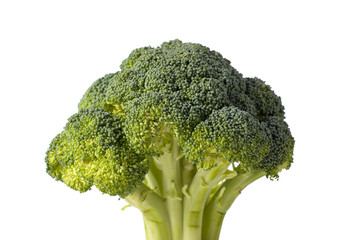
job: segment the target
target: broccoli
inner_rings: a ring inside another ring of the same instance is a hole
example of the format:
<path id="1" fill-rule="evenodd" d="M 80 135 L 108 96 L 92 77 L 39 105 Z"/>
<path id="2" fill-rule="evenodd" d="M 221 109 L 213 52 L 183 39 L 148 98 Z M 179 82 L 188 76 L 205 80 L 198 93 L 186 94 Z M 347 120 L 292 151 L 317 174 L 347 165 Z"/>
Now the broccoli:
<path id="1" fill-rule="evenodd" d="M 79 111 L 70 117 L 63 131 L 53 139 L 46 154 L 47 173 L 55 179 L 63 182 L 72 189 L 82 192 L 88 191 L 94 185 L 103 193 L 124 198 L 130 205 L 139 209 L 143 215 L 147 240 L 218 240 L 223 220 L 227 211 L 244 188 L 254 181 L 264 176 L 270 179 L 278 179 L 278 173 L 283 169 L 288 169 L 293 161 L 294 140 L 285 119 L 285 115 L 281 100 L 266 83 L 258 78 L 245 78 L 219 53 L 199 44 L 185 43 L 178 40 L 163 43 L 157 48 L 147 47 L 136 49 L 122 63 L 119 72 L 108 74 L 94 82 L 86 92 L 78 105 Z"/>

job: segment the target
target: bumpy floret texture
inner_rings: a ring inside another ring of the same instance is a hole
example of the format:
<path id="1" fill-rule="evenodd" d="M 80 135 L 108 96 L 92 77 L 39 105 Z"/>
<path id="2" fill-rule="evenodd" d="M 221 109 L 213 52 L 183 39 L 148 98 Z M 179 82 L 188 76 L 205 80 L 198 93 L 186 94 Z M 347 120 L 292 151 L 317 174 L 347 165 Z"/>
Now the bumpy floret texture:
<path id="1" fill-rule="evenodd" d="M 47 171 L 54 178 L 62 181 L 70 187 L 81 192 L 87 191 L 94 185 L 102 192 L 112 195 L 116 195 L 124 197 L 130 194 L 140 184 L 148 170 L 148 164 L 144 157 L 136 153 L 128 147 L 121 129 L 121 122 L 118 116 L 113 115 L 102 109 L 96 109 L 92 108 L 82 110 L 78 113 L 70 117 L 68 122 L 63 131 L 58 135 L 54 139 L 51 143 L 46 157 Z"/>
<path id="2" fill-rule="evenodd" d="M 268 150 L 269 144 L 269 140 L 264 132 L 260 123 L 250 114 L 235 107 L 225 107 L 212 113 L 209 118 L 197 125 L 187 145 L 187 154 L 188 158 L 197 163 L 204 168 L 210 168 L 218 163 L 215 161 L 220 158 L 224 158 L 231 162 L 236 162 L 240 164 L 239 167 L 245 170 L 264 170 L 260 165 Z"/>
<path id="3" fill-rule="evenodd" d="M 113 73 L 111 74 L 107 74 L 93 83 L 86 92 L 78 105 L 78 108 L 81 109 L 92 108 L 96 108 L 100 107 L 105 108 L 109 110 L 113 107 L 111 106 L 107 106 L 106 101 L 105 103 L 106 97 L 106 90 L 108 86 L 109 83 L 114 75 Z"/>
<path id="4" fill-rule="evenodd" d="M 106 81 L 107 85 L 104 97 L 98 102 L 91 100 L 93 106 L 100 106 L 111 111 L 123 118 L 124 131 L 132 147 L 138 152 L 153 154 L 159 151 L 158 145 L 154 143 L 154 139 L 162 138 L 162 130 L 166 124 L 172 129 L 174 135 L 178 137 L 180 146 L 191 161 L 198 163 L 205 168 L 212 167 L 212 162 L 202 162 L 211 153 L 217 153 L 222 155 L 230 161 L 240 163 L 246 170 L 250 168 L 264 170 L 269 174 L 275 176 L 279 166 L 286 162 L 291 163 L 292 159 L 293 139 L 287 125 L 284 121 L 284 109 L 279 98 L 266 83 L 257 78 L 245 78 L 219 53 L 199 44 L 187 43 L 177 40 L 164 43 L 161 47 L 155 48 L 147 47 L 134 50 L 121 66 L 121 71 L 115 74 L 110 81 Z M 275 130 L 275 126 L 282 129 L 282 136 Z M 97 80 L 106 83 L 103 79 Z M 277 144 L 277 150 L 273 150 Z"/>
<path id="5" fill-rule="evenodd" d="M 87 116 L 86 111 L 99 111 L 91 119 L 107 115 L 112 123 L 104 129 L 89 120 L 83 127 L 77 127 L 72 118 L 64 132 L 54 139 L 49 151 L 47 159 L 53 176 L 65 182 L 67 181 L 66 172 L 76 171 L 70 168 L 76 164 L 81 165 L 78 180 L 73 188 L 83 191 L 89 188 L 91 184 L 101 184 L 96 178 L 99 172 L 93 174 L 93 165 L 97 163 L 108 163 L 107 167 L 112 168 L 114 173 L 119 172 L 127 174 L 133 171 L 138 175 L 127 180 L 123 177 L 109 176 L 109 180 L 125 186 L 136 178 L 144 179 L 146 164 L 142 165 L 139 156 L 152 156 L 162 154 L 162 146 L 166 144 L 170 134 L 176 136 L 179 147 L 188 161 L 195 163 L 200 168 L 209 169 L 217 165 L 217 159 L 221 157 L 236 165 L 244 171 L 261 170 L 271 177 L 278 177 L 277 173 L 283 168 L 288 168 L 292 162 L 292 156 L 294 140 L 284 119 L 284 109 L 279 98 L 266 83 L 257 78 L 245 78 L 219 53 L 199 44 L 187 43 L 177 40 L 167 42 L 156 48 L 146 47 L 134 50 L 127 59 L 122 62 L 120 71 L 99 79 L 88 89 L 79 105 L 80 115 L 75 115 L 74 119 Z M 79 150 L 63 151 L 75 143 L 79 145 Z M 128 166 L 140 166 L 140 170 L 128 170 Z M 87 152 L 90 144 L 93 151 L 91 157 Z M 121 194 L 131 193 L 132 188 L 122 187 L 128 190 Z M 126 150 L 120 154 L 118 148 Z M 89 130 L 96 125 L 96 130 Z M 109 185 L 104 188 L 112 189 Z M 80 143 L 83 139 L 87 143 Z M 114 190 L 109 192 L 117 194 Z M 107 139 L 107 144 L 102 142 Z M 79 132 L 83 128 L 88 129 Z"/>

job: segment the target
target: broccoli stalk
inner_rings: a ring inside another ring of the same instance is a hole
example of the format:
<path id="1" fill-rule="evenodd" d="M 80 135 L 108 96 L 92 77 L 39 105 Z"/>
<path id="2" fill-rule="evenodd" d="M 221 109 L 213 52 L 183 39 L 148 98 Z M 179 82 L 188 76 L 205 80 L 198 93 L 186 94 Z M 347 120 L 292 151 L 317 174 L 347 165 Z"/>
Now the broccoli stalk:
<path id="1" fill-rule="evenodd" d="M 147 239 L 152 240 L 172 239 L 177 240 L 187 239 L 191 240 L 208 239 L 218 239 L 225 214 L 237 197 L 246 186 L 266 174 L 261 171 L 256 171 L 245 173 L 240 173 L 228 170 L 230 163 L 223 159 L 219 159 L 219 164 L 210 170 L 204 170 L 200 169 L 196 172 L 191 170 L 197 169 L 195 165 L 187 163 L 184 157 L 179 157 L 177 142 L 173 141 L 170 148 L 172 150 L 158 158 L 154 158 L 150 161 L 157 162 L 152 164 L 147 175 L 150 176 L 154 173 L 167 173 L 151 179 L 147 178 L 145 182 L 147 186 L 158 186 L 153 189 L 144 185 L 134 193 L 125 198 L 129 204 L 141 210 L 143 214 Z M 186 181 L 189 184 L 181 184 Z M 156 189 L 162 187 L 162 191 Z"/>
<path id="2" fill-rule="evenodd" d="M 143 215 L 147 240 L 219 240 L 222 223 L 226 213 L 242 190 L 252 182 L 264 176 L 277 180 L 279 171 L 289 168 L 292 162 L 294 140 L 284 119 L 284 110 L 279 97 L 274 94 L 270 87 L 258 78 L 245 78 L 232 67 L 229 61 L 216 52 L 199 44 L 187 43 L 176 40 L 164 43 L 158 48 L 147 47 L 134 50 L 121 66 L 121 71 L 101 77 L 89 88 L 79 103 L 79 112 L 70 117 L 63 131 L 54 138 L 46 154 L 47 173 L 76 191 L 85 192 L 96 186 L 101 192 L 123 198 L 131 205 L 139 209 Z"/>
<path id="3" fill-rule="evenodd" d="M 219 159 L 219 165 L 209 170 L 201 170 L 195 171 L 196 167 L 194 164 L 189 164 L 179 152 L 177 141 L 174 137 L 170 144 L 169 151 L 157 158 L 152 158 L 149 171 L 144 183 L 150 187 L 143 186 L 139 193 L 137 189 L 134 194 L 132 194 L 125 198 L 129 204 L 136 207 L 142 211 L 144 219 L 147 239 L 169 239 L 178 240 L 187 239 L 192 240 L 199 239 L 210 234 L 212 238 L 202 238 L 205 239 L 212 239 L 218 230 L 208 223 L 207 217 L 203 215 L 207 205 L 211 204 L 212 191 L 221 181 L 230 177 L 234 177 L 236 173 L 228 170 L 230 163 L 223 159 Z M 146 207 L 139 203 L 150 204 Z M 152 173 L 162 173 L 157 175 Z M 152 189 L 151 186 L 157 186 Z"/>

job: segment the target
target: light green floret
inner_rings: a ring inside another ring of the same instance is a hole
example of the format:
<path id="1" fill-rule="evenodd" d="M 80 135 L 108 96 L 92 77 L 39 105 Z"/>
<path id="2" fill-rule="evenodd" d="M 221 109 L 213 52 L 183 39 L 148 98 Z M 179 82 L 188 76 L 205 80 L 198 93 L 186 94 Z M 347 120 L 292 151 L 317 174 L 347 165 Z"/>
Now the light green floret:
<path id="1" fill-rule="evenodd" d="M 106 74 L 104 77 L 100 78 L 93 83 L 86 92 L 82 98 L 78 105 L 79 110 L 83 109 L 92 108 L 103 108 L 110 111 L 112 110 L 112 106 L 106 103 L 106 91 L 108 87 L 110 81 L 111 81 L 115 74 L 111 73 L 113 74 Z"/>
<path id="2" fill-rule="evenodd" d="M 290 167 L 293 160 L 294 139 L 286 122 L 284 109 L 281 100 L 265 82 L 258 78 L 245 78 L 219 53 L 199 44 L 187 43 L 175 40 L 161 44 L 158 48 L 147 47 L 135 49 L 122 63 L 118 72 L 106 75 L 94 82 L 86 92 L 78 105 L 79 112 L 72 116 L 62 132 L 51 142 L 46 158 L 47 172 L 56 179 L 81 192 L 87 191 L 94 185 L 104 193 L 120 196 L 142 212 L 147 240 L 219 240 L 222 223 L 226 213 L 243 189 L 255 180 L 265 176 L 271 179 L 278 179 L 279 172 Z"/>
<path id="3" fill-rule="evenodd" d="M 141 183 L 148 170 L 148 163 L 143 156 L 137 154 L 127 146 L 121 127 L 121 123 L 119 117 L 113 116 L 104 110 L 100 109 L 85 109 L 70 117 L 67 124 L 62 132 L 52 141 L 46 156 L 47 172 L 57 180 L 63 181 L 67 185 L 72 188 L 81 192 L 88 191 L 94 184 L 101 192 L 109 194 L 124 197 L 133 192 Z"/>

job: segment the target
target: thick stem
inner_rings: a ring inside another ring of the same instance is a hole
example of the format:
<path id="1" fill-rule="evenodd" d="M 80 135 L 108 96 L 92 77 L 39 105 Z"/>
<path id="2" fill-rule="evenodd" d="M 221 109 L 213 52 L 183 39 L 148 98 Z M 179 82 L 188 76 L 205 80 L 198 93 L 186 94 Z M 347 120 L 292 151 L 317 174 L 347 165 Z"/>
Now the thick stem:
<path id="1" fill-rule="evenodd" d="M 165 207 L 165 201 L 161 198 L 154 192 L 145 185 L 143 184 L 133 193 L 124 199 L 131 205 L 137 208 L 142 212 L 145 226 L 146 236 L 146 240 L 167 240 L 172 239 L 171 236 L 168 213 Z"/>
<path id="2" fill-rule="evenodd" d="M 225 160 L 220 160 L 218 166 L 206 171 L 199 169 L 195 175 L 188 189 L 184 187 L 183 191 L 185 196 L 184 205 L 184 216 L 183 229 L 184 233 L 183 240 L 199 240 L 201 239 L 203 224 L 203 214 L 206 203 L 210 195 L 212 188 L 223 178 L 224 174 L 227 170 L 229 163 Z"/>
<path id="3" fill-rule="evenodd" d="M 182 180 L 181 167 L 180 160 L 182 155 L 179 151 L 177 139 L 176 137 L 172 135 L 170 145 L 169 143 L 168 151 L 164 151 L 164 154 L 159 157 L 159 161 L 162 166 L 163 178 L 163 187 L 164 197 L 166 200 L 166 206 L 168 211 L 170 224 L 170 228 L 172 235 L 172 240 L 181 240 L 183 233 L 183 228 L 182 224 L 183 220 L 183 215 L 182 208 L 183 204 L 182 185 L 183 185 Z"/>
<path id="4" fill-rule="evenodd" d="M 218 240 L 220 233 L 224 217 L 226 213 L 233 203 L 238 196 L 244 188 L 254 181 L 265 175 L 265 173 L 261 171 L 254 171 L 246 173 L 243 174 L 239 173 L 236 177 L 226 180 L 219 188 L 205 208 L 204 217 L 205 220 L 203 226 L 202 235 L 202 239 L 213 240 Z"/>

